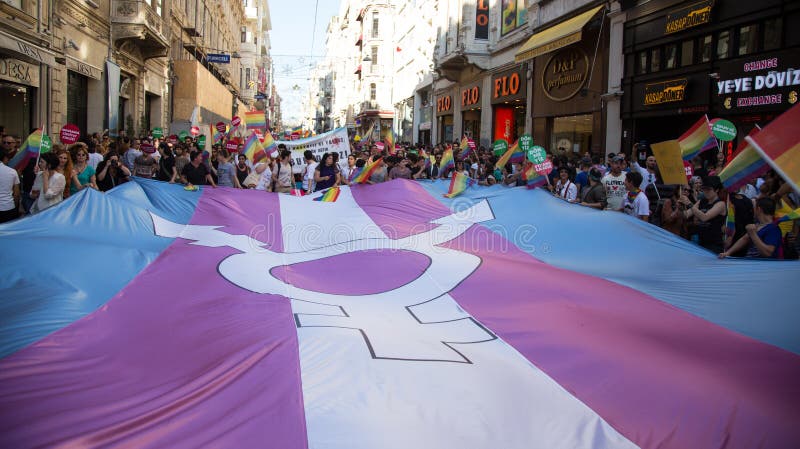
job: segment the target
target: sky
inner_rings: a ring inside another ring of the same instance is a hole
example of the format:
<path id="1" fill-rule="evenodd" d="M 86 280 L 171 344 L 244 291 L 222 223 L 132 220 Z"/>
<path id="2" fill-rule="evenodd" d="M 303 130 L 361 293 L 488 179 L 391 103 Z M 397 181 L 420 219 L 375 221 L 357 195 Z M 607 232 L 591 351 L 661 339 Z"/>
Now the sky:
<path id="1" fill-rule="evenodd" d="M 284 125 L 291 126 L 300 124 L 302 99 L 308 91 L 310 69 L 313 63 L 321 60 L 325 53 L 325 35 L 329 19 L 338 13 L 340 0 L 268 0 L 272 28 L 270 32 L 271 48 L 270 52 L 275 65 L 275 82 L 278 93 L 282 99 L 281 111 Z M 316 31 L 314 34 L 315 7 L 316 5 Z"/>

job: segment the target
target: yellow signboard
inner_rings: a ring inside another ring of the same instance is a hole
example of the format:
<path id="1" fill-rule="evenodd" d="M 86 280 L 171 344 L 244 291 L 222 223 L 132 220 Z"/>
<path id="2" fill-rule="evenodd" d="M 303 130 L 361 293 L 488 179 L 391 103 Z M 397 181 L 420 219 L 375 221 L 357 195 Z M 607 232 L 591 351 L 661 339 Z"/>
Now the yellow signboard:
<path id="1" fill-rule="evenodd" d="M 677 140 L 671 140 L 652 144 L 651 148 L 655 157 L 664 184 L 687 184 L 687 179 L 684 167 L 680 145 Z"/>

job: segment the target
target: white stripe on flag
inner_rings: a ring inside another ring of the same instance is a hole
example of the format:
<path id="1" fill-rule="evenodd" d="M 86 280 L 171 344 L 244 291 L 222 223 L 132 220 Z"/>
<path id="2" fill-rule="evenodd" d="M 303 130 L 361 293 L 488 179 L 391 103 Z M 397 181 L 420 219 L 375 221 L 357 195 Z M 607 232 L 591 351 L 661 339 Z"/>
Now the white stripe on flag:
<path id="1" fill-rule="evenodd" d="M 491 211 L 480 204 L 471 212 L 438 219 L 439 229 L 384 244 L 422 253 L 432 260 L 427 272 L 415 281 L 390 292 L 356 296 L 335 295 L 289 287 L 284 292 L 296 296 L 292 303 L 298 327 L 301 371 L 309 448 L 371 449 L 376 448 L 504 448 L 633 448 L 637 447 L 507 344 L 466 314 L 446 292 L 477 267 L 476 257 L 436 245 L 464 232 L 470 223 L 491 219 Z M 312 226 L 314 236 L 293 235 L 297 231 L 284 229 L 284 251 L 308 251 L 312 254 L 286 256 L 286 261 L 323 258 L 326 246 L 360 238 L 386 239 L 366 213 L 357 206 L 348 188 L 343 188 L 337 202 L 312 207 L 300 198 L 280 196 L 283 226 Z M 252 291 L 277 291 L 277 285 L 249 276 Z M 368 244 L 354 244 L 352 250 L 380 247 L 382 243 L 373 240 Z M 329 250 L 341 254 L 341 246 Z"/>

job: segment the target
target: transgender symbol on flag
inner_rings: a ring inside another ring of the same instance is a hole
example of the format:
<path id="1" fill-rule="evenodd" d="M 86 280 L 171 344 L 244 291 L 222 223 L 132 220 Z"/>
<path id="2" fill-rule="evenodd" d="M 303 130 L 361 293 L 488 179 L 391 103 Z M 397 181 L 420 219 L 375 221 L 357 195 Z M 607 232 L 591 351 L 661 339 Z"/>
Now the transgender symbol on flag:
<path id="1" fill-rule="evenodd" d="M 450 344 L 480 343 L 496 339 L 495 335 L 470 316 L 448 316 L 449 304 L 453 302 L 448 293 L 477 269 L 482 262 L 478 256 L 440 245 L 460 236 L 476 223 L 491 220 L 495 217 L 485 199 L 469 209 L 432 221 L 438 226 L 431 230 L 396 240 L 373 238 L 355 240 L 300 252 L 280 253 L 264 248 L 262 243 L 243 235 L 230 235 L 213 226 L 177 225 L 152 214 L 157 236 L 194 240 L 196 245 L 213 247 L 228 246 L 243 252 L 228 257 L 219 264 L 218 271 L 225 278 L 241 288 L 258 293 L 283 295 L 291 299 L 297 327 L 321 327 L 354 329 L 361 333 L 371 357 L 377 359 L 473 363 Z M 420 275 L 406 284 L 378 293 L 358 295 L 334 294 L 304 289 L 280 279 L 275 272 L 276 268 L 353 253 L 357 251 L 386 251 L 388 257 L 401 257 L 404 251 L 415 252 L 427 257 L 431 263 Z M 270 276 L 264 276 L 265 268 Z"/>

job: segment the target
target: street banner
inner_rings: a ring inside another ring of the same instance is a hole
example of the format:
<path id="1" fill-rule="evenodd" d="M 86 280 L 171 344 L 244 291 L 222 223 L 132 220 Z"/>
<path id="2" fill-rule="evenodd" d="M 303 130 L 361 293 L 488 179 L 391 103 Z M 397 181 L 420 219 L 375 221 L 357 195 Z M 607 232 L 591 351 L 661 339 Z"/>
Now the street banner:
<path id="1" fill-rule="evenodd" d="M 678 140 L 670 140 L 651 144 L 651 148 L 655 157 L 664 184 L 686 184 L 687 177 L 682 156 L 680 144 Z"/>
<path id="2" fill-rule="evenodd" d="M 286 148 L 292 151 L 292 160 L 294 173 L 302 173 L 305 167 L 304 151 L 311 150 L 318 161 L 324 153 L 335 152 L 339 154 L 339 161 L 346 161 L 350 151 L 347 129 L 343 127 L 326 133 L 307 138 L 288 141 L 275 141 L 277 145 L 284 144 Z"/>
<path id="3" fill-rule="evenodd" d="M 107 119 L 109 134 L 110 137 L 118 137 L 118 131 L 120 127 L 119 107 L 120 81 L 121 70 L 119 66 L 110 60 L 106 60 L 106 70 L 107 96 L 108 100 L 107 107 Z"/>

